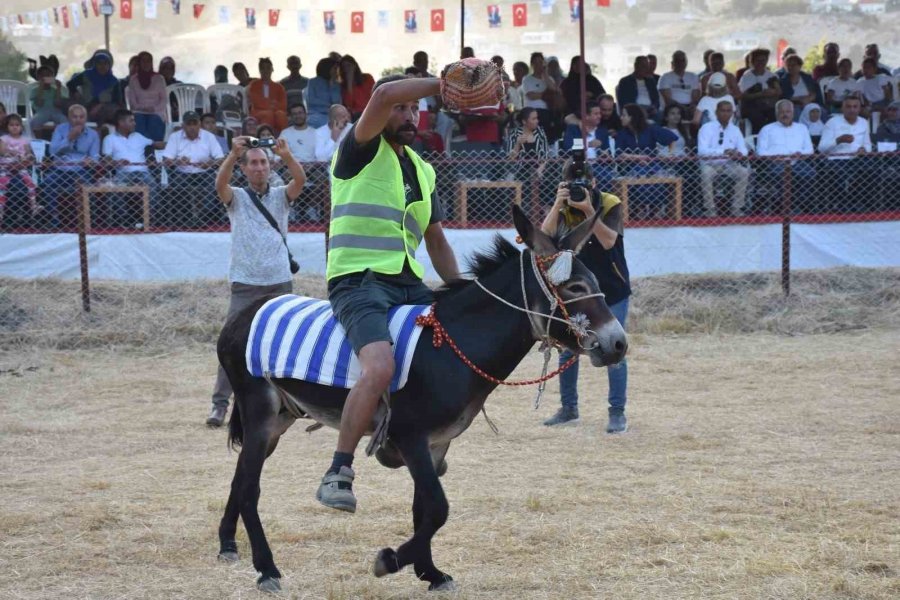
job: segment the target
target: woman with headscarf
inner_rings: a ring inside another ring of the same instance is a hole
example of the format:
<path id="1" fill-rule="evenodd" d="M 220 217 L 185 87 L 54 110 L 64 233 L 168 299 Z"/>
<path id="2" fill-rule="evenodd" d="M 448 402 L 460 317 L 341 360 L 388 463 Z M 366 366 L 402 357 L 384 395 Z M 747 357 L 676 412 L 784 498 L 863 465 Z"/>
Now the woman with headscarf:
<path id="1" fill-rule="evenodd" d="M 256 118 L 262 123 L 270 125 L 274 127 L 276 134 L 288 126 L 287 111 L 287 94 L 285 88 L 279 83 L 272 80 L 273 66 L 271 59 L 267 58 L 260 58 L 258 65 L 260 78 L 252 80 L 247 87 L 250 115 Z"/>
<path id="2" fill-rule="evenodd" d="M 874 136 L 876 142 L 892 142 L 896 144 L 900 144 L 900 101 L 895 101 L 886 107 L 882 115 L 882 120 Z"/>
<path id="3" fill-rule="evenodd" d="M 813 147 L 817 147 L 824 128 L 823 113 L 822 107 L 817 103 L 813 102 L 805 105 L 799 119 L 800 123 L 807 127 L 813 143 Z"/>
<path id="4" fill-rule="evenodd" d="M 129 84 L 126 89 L 126 95 L 130 108 L 134 113 L 137 132 L 154 141 L 162 141 L 165 135 L 166 105 L 167 101 L 166 84 L 162 75 L 153 71 L 153 57 L 149 52 L 143 51 L 138 54 L 138 70 L 130 79 Z"/>
<path id="5" fill-rule="evenodd" d="M 118 79 L 112 74 L 113 58 L 107 50 L 97 50 L 88 62 L 86 70 L 73 76 L 66 85 L 75 101 L 85 106 L 88 112 L 88 120 L 103 124 L 112 122 L 116 111 L 124 106 L 121 87 Z"/>

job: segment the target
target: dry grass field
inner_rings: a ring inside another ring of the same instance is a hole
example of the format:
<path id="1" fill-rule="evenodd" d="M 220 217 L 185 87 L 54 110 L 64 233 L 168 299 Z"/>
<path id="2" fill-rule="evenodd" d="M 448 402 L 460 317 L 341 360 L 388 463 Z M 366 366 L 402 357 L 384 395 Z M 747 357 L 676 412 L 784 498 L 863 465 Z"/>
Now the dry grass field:
<path id="1" fill-rule="evenodd" d="M 888 599 L 900 598 L 900 322 L 868 327 L 841 314 L 830 321 L 845 323 L 826 334 L 727 331 L 667 333 L 662 325 L 631 336 L 628 434 L 605 435 L 605 371 L 582 367 L 582 419 L 578 425 L 549 430 L 539 423 L 557 407 L 557 386 L 551 382 L 540 410 L 532 410 L 533 390 L 503 388 L 490 398 L 486 408 L 501 430 L 495 436 L 481 417 L 451 448 L 444 483 L 452 507 L 449 522 L 435 537 L 435 564 L 457 578 L 460 598 L 561 599 L 589 598 Z M 239 528 L 240 564 L 218 564 L 216 532 L 236 459 L 222 432 L 203 426 L 216 361 L 210 343 L 175 337 L 176 345 L 128 343 L 128 330 L 100 345 L 25 343 L 21 330 L 0 348 L 0 599 L 235 599 L 258 598 L 246 537 Z M 308 435 L 297 424 L 285 437 L 264 470 L 260 508 L 288 598 L 423 598 L 431 596 L 409 570 L 377 580 L 369 572 L 377 549 L 399 544 L 410 534 L 412 487 L 407 472 L 385 470 L 372 459 L 357 458 L 359 510 L 352 516 L 321 508 L 314 498 L 317 482 L 329 460 L 336 434 L 326 429 Z M 514 375 L 534 376 L 540 369 L 536 353 Z M 896 312 L 897 292 L 884 305 Z"/>

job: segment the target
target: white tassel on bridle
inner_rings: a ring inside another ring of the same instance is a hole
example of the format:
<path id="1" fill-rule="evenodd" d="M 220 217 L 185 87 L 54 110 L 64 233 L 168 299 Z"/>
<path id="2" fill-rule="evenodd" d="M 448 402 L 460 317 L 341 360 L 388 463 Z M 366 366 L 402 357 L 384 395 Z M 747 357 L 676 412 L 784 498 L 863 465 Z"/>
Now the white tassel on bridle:
<path id="1" fill-rule="evenodd" d="M 553 286 L 557 286 L 569 280 L 572 275 L 574 252 L 570 251 L 562 251 L 547 270 L 546 275 L 548 280 Z"/>

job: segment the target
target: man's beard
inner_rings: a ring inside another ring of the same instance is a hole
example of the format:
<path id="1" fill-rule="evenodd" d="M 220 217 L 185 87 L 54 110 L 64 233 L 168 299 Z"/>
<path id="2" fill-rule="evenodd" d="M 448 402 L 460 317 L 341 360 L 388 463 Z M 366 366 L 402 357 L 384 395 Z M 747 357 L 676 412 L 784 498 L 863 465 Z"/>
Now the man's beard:
<path id="1" fill-rule="evenodd" d="M 383 133 L 384 137 L 388 142 L 400 145 L 409 145 L 414 139 L 417 132 L 416 127 L 411 124 L 404 124 L 395 131 L 393 132 L 386 128 Z"/>

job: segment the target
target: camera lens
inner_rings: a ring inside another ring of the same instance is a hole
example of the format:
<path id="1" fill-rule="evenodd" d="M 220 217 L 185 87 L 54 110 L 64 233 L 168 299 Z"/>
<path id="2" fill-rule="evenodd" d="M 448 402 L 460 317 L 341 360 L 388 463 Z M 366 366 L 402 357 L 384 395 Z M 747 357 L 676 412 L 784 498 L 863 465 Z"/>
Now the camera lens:
<path id="1" fill-rule="evenodd" d="M 570 185 L 569 189 L 570 195 L 571 200 L 577 202 L 581 202 L 586 198 L 585 190 L 582 186 L 575 184 L 577 185 Z"/>

